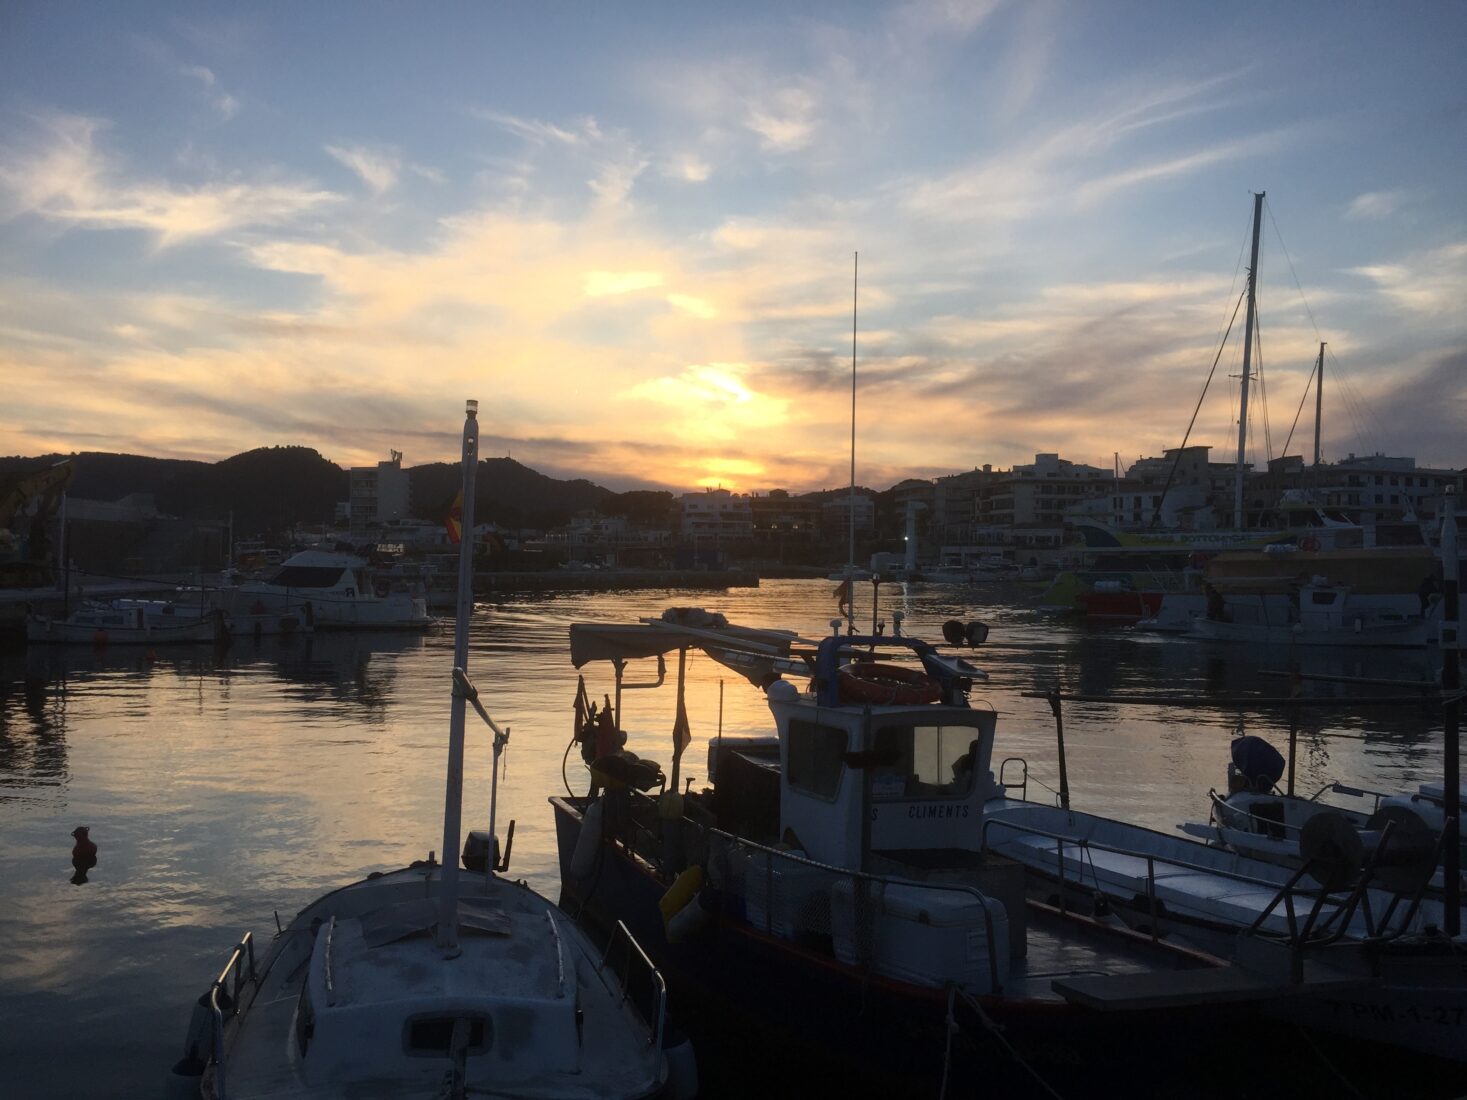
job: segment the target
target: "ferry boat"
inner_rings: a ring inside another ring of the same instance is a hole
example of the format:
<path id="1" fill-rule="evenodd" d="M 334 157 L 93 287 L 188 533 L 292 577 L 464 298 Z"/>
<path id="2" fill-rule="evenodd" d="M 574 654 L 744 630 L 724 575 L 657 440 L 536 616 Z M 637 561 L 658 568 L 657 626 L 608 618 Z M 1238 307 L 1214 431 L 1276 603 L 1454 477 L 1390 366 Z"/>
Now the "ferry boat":
<path id="1" fill-rule="evenodd" d="M 546 899 L 507 876 L 513 822 L 501 858 L 495 820 L 500 758 L 510 735 L 491 720 L 466 673 L 472 577 L 471 545 L 462 550 L 444 821 L 444 862 L 428 859 L 328 892 L 279 930 L 264 958 L 257 958 L 252 935 L 244 936 L 196 1006 L 182 1057 L 168 1081 L 173 1093 L 216 1100 L 414 1097 L 454 1100 L 485 1096 L 577 1100 L 692 1096 L 697 1084 L 689 1046 L 674 1042 L 667 1024 L 665 982 L 623 925 L 616 928 L 604 953 Z M 459 869 L 465 714 L 471 705 L 493 733 L 489 829 L 470 834 Z M 464 432 L 464 522 L 471 522 L 477 454 L 476 407 L 470 402 Z"/>

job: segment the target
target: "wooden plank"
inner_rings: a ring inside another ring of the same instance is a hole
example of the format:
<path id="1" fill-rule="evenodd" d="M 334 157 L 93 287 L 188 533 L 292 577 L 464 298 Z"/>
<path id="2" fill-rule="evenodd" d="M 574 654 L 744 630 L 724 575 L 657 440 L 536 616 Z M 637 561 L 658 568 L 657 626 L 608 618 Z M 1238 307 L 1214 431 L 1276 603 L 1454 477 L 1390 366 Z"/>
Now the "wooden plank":
<path id="1" fill-rule="evenodd" d="M 1131 1011 L 1273 1000 L 1287 997 L 1348 990 L 1367 985 L 1369 980 L 1319 968 L 1310 968 L 1301 984 L 1281 983 L 1251 972 L 1230 966 L 1224 967 L 1111 975 L 1093 975 L 1052 980 L 1052 988 L 1069 1002 L 1102 1011 Z"/>

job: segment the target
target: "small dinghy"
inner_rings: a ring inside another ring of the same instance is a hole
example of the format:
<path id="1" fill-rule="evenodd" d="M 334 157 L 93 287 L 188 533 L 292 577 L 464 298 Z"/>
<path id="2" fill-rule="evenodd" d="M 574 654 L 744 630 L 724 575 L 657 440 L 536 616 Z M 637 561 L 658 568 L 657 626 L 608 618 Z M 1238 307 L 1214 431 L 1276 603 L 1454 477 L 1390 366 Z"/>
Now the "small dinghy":
<path id="1" fill-rule="evenodd" d="M 170 1094 L 224 1100 L 251 1098 L 580 1098 L 691 1097 L 697 1088 L 690 1047 L 669 1041 L 664 980 L 623 926 L 616 927 L 603 953 L 548 900 L 505 876 L 494 827 L 499 758 L 510 736 L 490 719 L 466 674 L 472 542 L 462 544 L 444 835 L 444 853 L 459 851 L 465 712 L 471 705 L 494 733 L 489 831 L 471 834 L 463 852 L 465 868 L 433 858 L 332 891 L 308 906 L 278 934 L 262 959 L 247 934 L 195 1008 L 184 1051 L 170 1078 Z M 470 402 L 464 432 L 464 523 L 470 528 L 477 457 L 476 403 Z"/>

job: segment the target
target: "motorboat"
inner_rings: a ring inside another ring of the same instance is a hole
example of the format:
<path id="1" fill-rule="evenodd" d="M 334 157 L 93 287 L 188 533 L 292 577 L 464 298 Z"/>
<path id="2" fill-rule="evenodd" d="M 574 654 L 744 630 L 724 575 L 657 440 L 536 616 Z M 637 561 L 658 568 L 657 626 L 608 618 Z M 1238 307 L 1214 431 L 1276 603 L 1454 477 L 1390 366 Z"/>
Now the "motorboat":
<path id="1" fill-rule="evenodd" d="M 308 549 L 291 556 L 269 580 L 250 582 L 217 592 L 221 605 L 230 617 L 301 614 L 318 629 L 426 629 L 432 622 L 423 596 L 393 590 L 388 578 L 375 576 L 365 559 L 349 554 Z"/>
<path id="2" fill-rule="evenodd" d="M 676 1044 L 667 1023 L 665 982 L 626 929 L 618 926 L 602 951 L 552 903 L 506 875 L 514 829 L 511 821 L 502 856 L 495 821 L 500 758 L 511 733 L 490 718 L 466 672 L 472 577 L 471 546 L 465 542 L 460 566 L 442 863 L 430 852 L 425 860 L 333 890 L 301 910 L 257 957 L 252 935 L 244 935 L 194 1010 L 183 1057 L 173 1070 L 169 1085 L 179 1094 L 223 1100 L 277 1098 L 479 1097 L 588 1098 L 688 1097 L 697 1084 L 689 1047 Z M 489 830 L 469 833 L 459 868 L 465 714 L 470 705 L 493 732 Z M 471 520 L 477 455 L 476 410 L 471 402 L 464 430 L 464 522 Z"/>
<path id="3" fill-rule="evenodd" d="M 1439 838 L 1445 825 L 1444 788 L 1440 782 L 1420 784 L 1414 792 L 1397 793 L 1369 790 L 1339 782 L 1330 782 L 1306 797 L 1278 788 L 1289 765 L 1285 757 L 1262 737 L 1241 734 L 1231 742 L 1225 795 L 1214 789 L 1208 792 L 1211 807 L 1209 822 L 1185 822 L 1178 827 L 1188 835 L 1243 854 L 1293 867 L 1302 865 L 1301 837 L 1309 822 L 1322 815 L 1336 815 L 1360 833 L 1362 849 L 1375 844 L 1386 822 Z M 1442 884 L 1439 871 L 1431 885 L 1439 891 Z M 1467 789 L 1458 796 L 1467 801 Z"/>
<path id="4" fill-rule="evenodd" d="M 570 658 L 577 668 L 609 666 L 615 682 L 599 707 L 581 682 L 574 742 L 588 766 L 590 789 L 553 797 L 564 907 L 595 929 L 626 923 L 676 990 L 700 997 L 698 1019 L 714 1016 L 761 1049 L 799 1035 L 807 1064 L 811 1048 L 829 1055 L 815 1074 L 853 1072 L 870 1089 L 954 1078 L 1082 1090 L 1146 1033 L 1148 1084 L 1164 1093 L 1214 1056 L 1224 1062 L 1252 1042 L 1264 1060 L 1272 1039 L 1263 1012 L 1276 1000 L 1336 994 L 1361 985 L 1359 976 L 1310 972 L 1308 984 L 1248 970 L 1140 921 L 1126 923 L 1077 870 L 1064 885 L 1015 838 L 1053 833 L 1055 821 L 1034 832 L 1016 813 L 1052 809 L 1015 798 L 1012 762 L 994 762 L 998 715 L 968 698 L 984 673 L 954 648 L 984 636 L 982 625 L 947 624 L 947 649 L 895 633 L 860 636 L 836 632 L 814 644 L 784 632 L 747 630 L 681 609 L 633 624 L 580 623 L 570 629 Z M 691 740 L 682 684 L 688 651 L 707 653 L 763 690 L 774 724 L 770 734 L 711 737 L 706 785 L 695 791 L 681 781 L 681 757 Z M 665 683 L 673 655 L 678 665 L 671 768 L 625 750 L 621 692 Z M 1263 905 L 1288 882 L 1287 870 L 1261 863 L 1271 887 Z M 656 659 L 657 678 L 623 679 L 636 661 Z M 1233 862 L 1238 858 L 1177 837 L 1175 844 Z M 1221 865 L 1213 884 L 1234 886 Z"/>
<path id="5" fill-rule="evenodd" d="M 1441 600 L 1431 600 L 1421 614 L 1408 614 L 1394 608 L 1352 601 L 1349 586 L 1332 583 L 1320 576 L 1293 585 L 1282 597 L 1226 601 L 1214 590 L 1207 594 L 1208 608 L 1204 616 L 1191 618 L 1187 636 L 1203 640 L 1278 645 L 1390 648 L 1424 648 L 1435 640 L 1434 630 L 1441 614 Z"/>
<path id="6" fill-rule="evenodd" d="M 225 617 L 218 611 L 181 610 L 170 602 L 118 600 L 110 602 L 87 602 L 64 618 L 54 618 L 32 614 L 27 616 L 26 637 L 29 644 L 63 644 L 100 646 L 123 645 L 220 644 L 228 641 L 230 634 Z"/>

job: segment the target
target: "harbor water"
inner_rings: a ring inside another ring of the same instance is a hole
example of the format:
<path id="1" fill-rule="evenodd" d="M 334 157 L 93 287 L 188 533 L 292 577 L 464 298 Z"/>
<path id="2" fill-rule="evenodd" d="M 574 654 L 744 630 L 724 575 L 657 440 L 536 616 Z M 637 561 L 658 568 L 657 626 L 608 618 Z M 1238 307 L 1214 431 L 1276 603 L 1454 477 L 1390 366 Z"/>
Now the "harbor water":
<path id="1" fill-rule="evenodd" d="M 440 846 L 452 641 L 448 628 L 425 635 L 357 634 L 238 641 L 230 648 L 40 648 L 0 655 L 0 1090 L 6 1098 L 156 1096 L 181 1048 L 192 1005 L 245 930 L 265 944 L 275 926 L 329 888 L 424 857 Z M 1019 592 L 932 584 L 881 587 L 881 618 L 903 611 L 905 632 L 936 639 L 945 618 L 982 619 L 993 631 L 975 660 L 992 675 L 972 696 L 1001 713 L 995 759 L 1022 757 L 1028 762 L 1030 798 L 1051 799 L 1059 779 L 1050 706 L 1024 692 L 1155 693 L 1203 698 L 1242 694 L 1286 695 L 1290 681 L 1262 674 L 1292 668 L 1321 675 L 1426 680 L 1436 675 L 1428 654 L 1340 650 L 1304 653 L 1165 638 L 1039 617 Z M 478 605 L 472 625 L 470 671 L 490 712 L 512 731 L 500 796 L 500 820 L 516 819 L 511 872 L 553 898 L 559 890 L 549 795 L 587 786 L 576 752 L 565 762 L 577 676 L 567 657 L 567 626 L 576 621 L 628 622 L 689 603 L 719 611 L 738 624 L 826 633 L 836 609 L 831 582 L 802 580 L 722 592 L 635 591 L 498 597 Z M 1284 747 L 1289 718 L 1281 712 L 1213 705 L 1196 708 L 1068 704 L 1064 715 L 1072 805 L 1168 831 L 1184 820 L 1207 820 L 1209 787 L 1224 787 L 1229 738 L 1239 725 Z M 1441 776 L 1440 709 L 1406 706 L 1306 710 L 1300 718 L 1297 786 L 1306 795 L 1335 780 L 1373 789 L 1408 790 Z M 681 771 L 697 785 L 705 774 L 707 741 L 718 733 L 721 684 L 723 734 L 770 732 L 762 693 L 705 656 L 690 657 L 687 705 L 694 737 Z M 624 694 L 624 723 L 632 751 L 671 764 L 674 665 L 663 688 Z M 466 828 L 488 823 L 488 731 L 470 726 L 465 803 Z M 83 880 L 71 863 L 72 829 L 88 825 L 99 856 Z M 593 698 L 612 690 L 609 667 L 584 670 Z M 628 683 L 656 678 L 651 661 L 629 667 Z M 858 586 L 858 615 L 869 623 L 872 589 Z M 1306 681 L 1310 693 L 1343 693 L 1341 685 Z"/>

